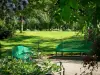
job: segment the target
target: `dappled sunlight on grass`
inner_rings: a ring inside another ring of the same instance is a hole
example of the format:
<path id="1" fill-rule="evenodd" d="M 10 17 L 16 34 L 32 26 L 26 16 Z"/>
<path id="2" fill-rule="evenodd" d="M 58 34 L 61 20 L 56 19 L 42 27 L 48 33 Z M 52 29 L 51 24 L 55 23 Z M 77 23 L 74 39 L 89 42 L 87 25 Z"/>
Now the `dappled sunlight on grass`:
<path id="1" fill-rule="evenodd" d="M 78 32 L 66 31 L 26 31 L 28 32 L 24 32 L 20 34 L 18 31 L 16 34 L 19 35 L 32 36 L 37 36 L 49 38 L 57 39 L 61 39 L 62 37 L 62 39 L 66 37 L 68 38 L 77 34 L 74 34 Z"/>
<path id="2" fill-rule="evenodd" d="M 50 54 L 47 52 L 54 53 L 55 51 L 55 49 L 57 45 L 63 41 L 66 41 L 77 40 L 75 39 L 79 40 L 83 40 L 83 36 L 81 34 L 80 36 L 75 34 L 78 32 L 66 31 L 25 31 L 22 33 L 17 32 L 12 38 L 11 38 L 3 40 L 0 42 L 2 45 L 2 51 L 6 51 L 7 49 L 7 51 L 12 50 L 13 47 L 19 45 L 23 45 L 32 47 L 34 50 L 37 50 L 38 46 L 38 42 L 37 44 L 38 40 L 40 44 L 40 49 L 42 52 L 46 52 L 46 54 Z"/>

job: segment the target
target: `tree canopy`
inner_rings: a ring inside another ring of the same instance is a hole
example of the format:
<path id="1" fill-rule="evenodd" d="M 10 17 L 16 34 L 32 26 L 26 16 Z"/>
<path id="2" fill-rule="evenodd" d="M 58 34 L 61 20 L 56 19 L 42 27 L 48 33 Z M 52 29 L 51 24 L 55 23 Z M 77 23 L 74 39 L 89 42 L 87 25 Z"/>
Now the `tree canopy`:
<path id="1" fill-rule="evenodd" d="M 99 27 L 100 15 L 99 16 L 100 11 L 99 8 L 100 10 L 99 0 L 3 0 L 3 1 L 1 0 L 0 5 L 1 3 L 0 10 L 0 18 L 1 20 L 5 20 L 4 22 L 8 24 L 8 21 L 11 22 L 12 22 L 12 19 L 14 24 L 16 23 L 17 24 L 16 28 L 19 28 L 20 26 L 19 22 L 18 22 L 22 17 L 20 16 L 23 16 L 23 18 L 25 22 L 23 27 L 25 28 L 23 29 L 33 29 L 35 28 L 40 30 L 43 29 L 49 29 L 57 27 L 58 28 L 63 27 L 61 26 L 68 28 L 75 27 L 77 30 L 77 28 L 81 30 L 88 27 L 93 27 L 98 29 L 99 31 Z M 11 21 L 9 21 L 10 19 Z"/>

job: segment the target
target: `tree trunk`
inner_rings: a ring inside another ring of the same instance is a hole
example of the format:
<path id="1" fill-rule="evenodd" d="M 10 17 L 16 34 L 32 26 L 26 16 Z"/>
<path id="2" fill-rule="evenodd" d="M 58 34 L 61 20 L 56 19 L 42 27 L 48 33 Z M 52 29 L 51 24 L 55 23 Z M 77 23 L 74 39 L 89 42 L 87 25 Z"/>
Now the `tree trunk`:
<path id="1" fill-rule="evenodd" d="M 23 31 L 23 21 L 21 21 L 20 32 L 21 34 Z"/>

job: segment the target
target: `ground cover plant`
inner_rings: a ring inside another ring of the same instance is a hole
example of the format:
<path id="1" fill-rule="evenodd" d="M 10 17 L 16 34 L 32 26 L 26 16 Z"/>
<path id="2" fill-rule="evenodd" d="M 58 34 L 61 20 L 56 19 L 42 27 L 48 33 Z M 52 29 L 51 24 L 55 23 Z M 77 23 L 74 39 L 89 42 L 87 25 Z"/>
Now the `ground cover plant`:
<path id="1" fill-rule="evenodd" d="M 10 57 L 6 57 L 2 59 L 0 59 L 0 75 L 44 75 L 49 72 L 58 72 L 59 71 L 59 67 L 61 66 L 58 66 L 50 61 L 50 60 L 45 59 L 44 61 L 40 62 L 33 60 L 32 60 L 29 62 L 28 62 L 24 60 L 25 61 L 18 59 L 17 59 Z"/>

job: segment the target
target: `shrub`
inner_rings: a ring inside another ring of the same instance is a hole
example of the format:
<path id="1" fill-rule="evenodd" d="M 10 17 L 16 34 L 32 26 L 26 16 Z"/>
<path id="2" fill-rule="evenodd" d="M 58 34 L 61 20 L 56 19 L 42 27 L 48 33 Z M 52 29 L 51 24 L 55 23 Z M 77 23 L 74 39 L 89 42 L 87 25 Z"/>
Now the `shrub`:
<path id="1" fill-rule="evenodd" d="M 2 26 L 0 26 L 0 39 L 4 39 L 12 36 L 13 32 L 12 34 L 12 30 L 8 30 L 6 27 Z"/>
<path id="2" fill-rule="evenodd" d="M 7 58 L 9 57 L 2 59 L 0 61 L 0 75 L 44 75 L 50 70 L 57 71 L 58 68 L 59 67 L 49 61 L 37 62 L 27 62 L 20 60 L 19 60 L 12 58 Z"/>

